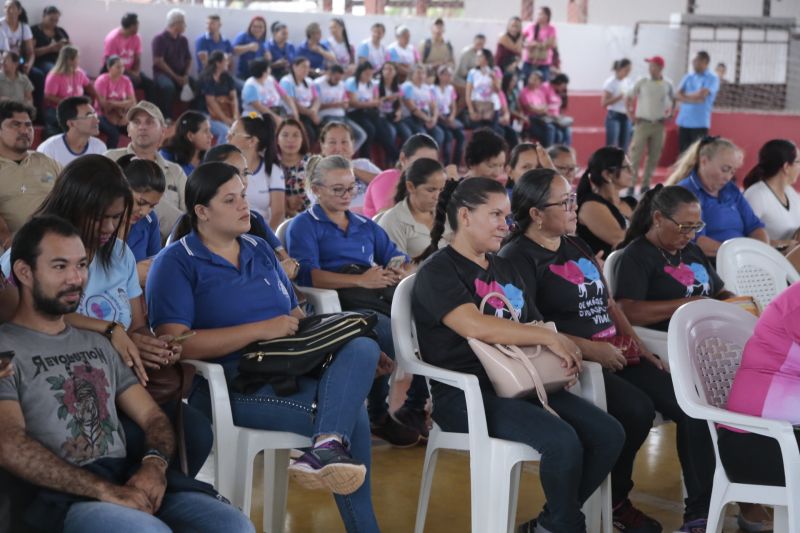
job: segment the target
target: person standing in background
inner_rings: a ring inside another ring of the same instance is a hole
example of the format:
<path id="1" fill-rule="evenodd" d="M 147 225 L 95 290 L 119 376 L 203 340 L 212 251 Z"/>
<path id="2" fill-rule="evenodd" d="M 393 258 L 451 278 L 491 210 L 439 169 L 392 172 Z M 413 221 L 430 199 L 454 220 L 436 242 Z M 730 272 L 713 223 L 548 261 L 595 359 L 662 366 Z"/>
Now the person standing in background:
<path id="1" fill-rule="evenodd" d="M 604 82 L 601 104 L 608 109 L 605 121 L 606 139 L 605 146 L 615 146 L 627 151 L 632 127 L 629 117 L 626 111 L 625 100 L 630 88 L 628 77 L 631 71 L 631 60 L 624 58 L 614 62 L 612 68 L 615 73 Z"/>
<path id="2" fill-rule="evenodd" d="M 692 61 L 693 72 L 687 73 L 678 85 L 677 100 L 681 103 L 676 122 L 679 127 L 679 148 L 682 153 L 693 143 L 708 134 L 710 128 L 712 109 L 720 84 L 719 77 L 709 70 L 710 58 L 709 53 L 700 50 Z"/>
<path id="3" fill-rule="evenodd" d="M 648 190 L 653 173 L 657 165 L 663 148 L 665 133 L 665 123 L 674 115 L 676 104 L 674 89 L 671 81 L 663 77 L 664 59 L 660 56 L 654 56 L 645 60 L 648 64 L 649 76 L 638 80 L 627 97 L 626 104 L 628 115 L 635 117 L 634 122 L 635 126 L 631 146 L 630 154 L 633 171 L 633 185 L 627 194 L 632 195 L 637 183 L 641 162 L 646 147 L 647 155 L 641 189 L 642 194 Z"/>
<path id="4" fill-rule="evenodd" d="M 523 82 L 526 83 L 528 77 L 533 70 L 539 70 L 542 74 L 542 78 L 546 83 L 550 78 L 550 69 L 553 64 L 554 50 L 557 46 L 556 37 L 556 29 L 551 23 L 552 14 L 549 7 L 540 7 L 535 20 L 528 25 L 523 32 Z"/>

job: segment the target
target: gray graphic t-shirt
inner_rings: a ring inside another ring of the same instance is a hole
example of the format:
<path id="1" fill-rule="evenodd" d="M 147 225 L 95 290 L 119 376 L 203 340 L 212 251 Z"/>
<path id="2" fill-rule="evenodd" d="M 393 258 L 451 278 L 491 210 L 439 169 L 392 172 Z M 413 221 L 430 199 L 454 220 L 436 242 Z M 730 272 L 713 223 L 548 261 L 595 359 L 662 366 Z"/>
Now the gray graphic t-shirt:
<path id="1" fill-rule="evenodd" d="M 125 437 L 117 415 L 115 398 L 137 382 L 133 373 L 123 362 L 108 340 L 100 334 L 68 327 L 59 335 L 48 335 L 13 324 L 5 324 L 0 327 L 0 351 L 14 350 L 17 354 L 13 360 L 15 375 L 0 380 L 0 400 L 12 400 L 20 403 L 28 434 L 62 459 L 76 465 L 82 465 L 104 457 L 125 457 Z"/>

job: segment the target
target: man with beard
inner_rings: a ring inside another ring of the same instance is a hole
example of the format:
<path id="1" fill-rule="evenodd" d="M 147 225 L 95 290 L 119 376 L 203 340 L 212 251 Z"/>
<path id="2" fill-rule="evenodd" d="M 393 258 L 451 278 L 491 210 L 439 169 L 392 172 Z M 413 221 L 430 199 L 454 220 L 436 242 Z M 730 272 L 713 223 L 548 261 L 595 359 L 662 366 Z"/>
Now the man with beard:
<path id="1" fill-rule="evenodd" d="M 32 121 L 33 109 L 21 102 L 10 100 L 0 102 L 0 249 L 8 248 L 13 235 L 27 220 L 51 190 L 54 182 L 61 170 L 60 165 L 46 155 L 31 150 L 34 134 Z"/>
<path id="2" fill-rule="evenodd" d="M 33 486 L 34 498 L 26 503 L 12 502 L 13 518 L 39 530 L 89 533 L 113 530 L 117 533 L 140 531 L 254 532 L 252 524 L 238 510 L 216 498 L 212 488 L 167 469 L 175 450 L 175 437 L 169 421 L 114 350 L 109 340 L 99 334 L 73 328 L 65 323 L 63 315 L 76 311 L 87 277 L 89 260 L 77 230 L 64 220 L 50 215 L 32 219 L 19 230 L 14 239 L 11 257 L 13 278 L 20 292 L 20 302 L 12 321 L 0 327 L 0 351 L 15 351 L 15 375 L 0 379 L 0 468 Z M 145 453 L 140 457 L 126 456 L 125 439 L 117 407 L 141 427 L 145 435 Z M 15 490 L 9 494 L 15 500 L 22 491 Z M 21 523 L 10 526 L 16 532 Z"/>
<path id="3" fill-rule="evenodd" d="M 166 190 L 161 200 L 156 207 L 155 211 L 160 221 L 162 239 L 166 239 L 175 224 L 185 211 L 185 205 L 184 191 L 187 178 L 181 167 L 176 164 L 165 160 L 159 152 L 160 147 L 164 136 L 166 125 L 163 114 L 155 104 L 145 101 L 141 101 L 128 111 L 127 115 L 128 123 L 127 129 L 131 142 L 127 147 L 107 151 L 104 155 L 115 161 L 127 154 L 133 154 L 142 159 L 154 161 L 163 169 L 166 180 Z"/>

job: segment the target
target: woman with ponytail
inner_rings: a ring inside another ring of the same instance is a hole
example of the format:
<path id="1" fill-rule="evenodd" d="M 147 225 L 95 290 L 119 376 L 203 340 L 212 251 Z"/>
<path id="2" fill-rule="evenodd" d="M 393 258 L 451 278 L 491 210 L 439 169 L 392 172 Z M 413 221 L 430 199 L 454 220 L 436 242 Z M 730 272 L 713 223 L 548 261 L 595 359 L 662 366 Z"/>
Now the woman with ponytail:
<path id="1" fill-rule="evenodd" d="M 565 374 L 576 379 L 581 366 L 581 351 L 568 337 L 543 327 L 524 325 L 511 320 L 510 311 L 489 301 L 483 314 L 478 310 L 482 300 L 491 290 L 503 293 L 509 300 L 521 322 L 541 319 L 532 296 L 511 260 L 496 255 L 508 230 L 509 200 L 503 184 L 488 178 L 476 177 L 458 182 L 449 180 L 439 198 L 430 246 L 420 259 L 430 256 L 420 267 L 414 282 L 412 304 L 422 357 L 426 362 L 443 368 L 476 375 L 479 381 L 490 436 L 528 444 L 541 453 L 541 481 L 547 504 L 534 523 L 524 524 L 520 531 L 579 533 L 587 530 L 580 507 L 605 478 L 616 460 L 625 437 L 621 425 L 605 412 L 566 390 L 549 394 L 549 404 L 560 416 L 551 415 L 533 398 L 502 398 L 497 395 L 479 360 L 468 345 L 468 336 L 490 343 L 546 346 L 564 360 Z M 463 392 L 439 382 L 432 382 L 435 421 L 444 431 L 467 432 L 467 411 Z M 443 249 L 437 249 L 447 222 L 453 233 L 451 244 Z"/>
<path id="2" fill-rule="evenodd" d="M 744 180 L 744 196 L 751 206 L 754 212 L 765 225 L 765 229 L 773 245 L 777 247 L 792 248 L 800 238 L 800 197 L 793 187 L 800 174 L 800 158 L 797 147 L 791 140 L 775 139 L 767 142 L 760 148 L 758 163 L 747 175 Z"/>
<path id="3" fill-rule="evenodd" d="M 676 168 L 667 180 L 664 185 L 679 185 L 686 188 L 694 194 L 699 201 L 705 229 L 696 236 L 696 243 L 709 258 L 715 258 L 723 241 L 737 237 L 749 237 L 769 243 L 769 238 L 762 222 L 756 215 L 734 181 L 736 171 L 741 167 L 743 158 L 741 150 L 729 140 L 723 138 L 706 136 L 692 144 L 682 155 L 676 164 Z"/>
<path id="4" fill-rule="evenodd" d="M 628 497 L 633 486 L 632 475 L 635 456 L 650 432 L 656 409 L 678 424 L 679 448 L 690 454 L 681 456 L 688 494 L 685 522 L 706 518 L 714 467 L 701 473 L 692 468 L 700 460 L 714 461 L 706 423 L 688 419 L 678 405 L 670 379 L 661 360 L 644 347 L 625 316 L 608 293 L 602 270 L 586 243 L 578 237 L 573 237 L 577 219 L 575 212 L 576 199 L 567 180 L 550 169 L 538 169 L 524 173 L 514 188 L 511 204 L 516 229 L 509 243 L 500 251 L 500 255 L 517 266 L 527 287 L 535 291 L 536 305 L 546 320 L 554 322 L 560 332 L 577 344 L 585 359 L 602 364 L 608 405 L 607 412 L 621 423 L 626 435 L 624 446 L 612 473 L 612 499 L 614 524 L 619 530 L 655 533 L 662 531 L 660 524 L 634 507 Z"/>
<path id="5" fill-rule="evenodd" d="M 587 169 L 581 178 L 577 187 L 578 216 L 577 233 L 588 245 L 595 254 L 602 251 L 606 258 L 615 246 L 623 239 L 628 222 L 632 214 L 632 208 L 620 199 L 620 192 L 631 187 L 633 182 L 632 167 L 624 151 L 620 148 L 608 146 L 594 152 L 589 161 Z"/>
<path id="6" fill-rule="evenodd" d="M 419 256 L 429 246 L 431 238 L 430 234 L 435 218 L 435 211 L 439 195 L 443 189 L 447 178 L 443 167 L 437 160 L 424 158 L 416 160 L 404 173 L 401 180 L 398 184 L 395 199 L 395 206 L 385 212 L 378 222 L 398 248 L 411 257 Z"/>

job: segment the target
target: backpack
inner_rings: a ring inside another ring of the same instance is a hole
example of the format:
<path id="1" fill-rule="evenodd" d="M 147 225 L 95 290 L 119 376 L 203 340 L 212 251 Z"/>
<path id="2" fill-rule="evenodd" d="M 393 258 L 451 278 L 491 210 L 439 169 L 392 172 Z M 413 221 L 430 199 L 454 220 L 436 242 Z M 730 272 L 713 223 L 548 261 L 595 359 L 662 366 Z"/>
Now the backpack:
<path id="1" fill-rule="evenodd" d="M 424 43 L 423 57 L 422 60 L 423 63 L 427 62 L 427 60 L 431 52 L 432 46 L 432 38 L 427 38 Z M 451 59 L 454 59 L 453 49 L 451 43 L 448 41 L 446 41 L 446 45 L 448 49 Z"/>

